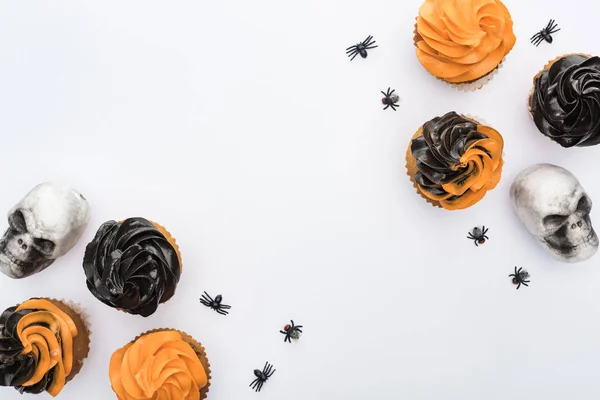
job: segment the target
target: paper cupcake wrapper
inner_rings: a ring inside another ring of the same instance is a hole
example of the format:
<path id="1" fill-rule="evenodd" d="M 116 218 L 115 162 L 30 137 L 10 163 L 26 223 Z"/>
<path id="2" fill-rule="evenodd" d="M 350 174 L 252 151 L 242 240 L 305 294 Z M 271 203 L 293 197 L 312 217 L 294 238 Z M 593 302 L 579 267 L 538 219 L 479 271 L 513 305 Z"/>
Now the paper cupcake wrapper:
<path id="1" fill-rule="evenodd" d="M 414 179 L 414 176 L 418 170 L 416 163 L 416 159 L 412 156 L 411 147 L 412 140 L 421 135 L 422 133 L 422 124 L 414 135 L 409 142 L 406 154 L 406 172 L 416 191 L 418 195 L 424 199 L 433 206 L 439 208 L 444 209 L 446 208 L 442 207 L 439 201 L 436 201 L 429 198 L 422 193 Z M 483 125 L 490 126 L 483 120 L 478 117 L 467 114 L 460 114 L 461 116 L 474 122 L 479 125 Z M 504 166 L 504 150 L 502 155 L 503 159 L 502 169 Z M 475 203 L 470 206 L 465 209 L 467 209 L 478 203 Z M 462 211 L 460 210 L 447 210 L 450 211 Z M 483 199 L 479 200 L 482 201 Z"/>
<path id="2" fill-rule="evenodd" d="M 206 373 L 207 377 L 207 385 L 200 389 L 200 400 L 205 400 L 208 394 L 211 381 L 211 374 L 210 363 L 207 357 L 205 349 L 201 344 L 188 334 L 182 331 L 170 328 L 157 328 L 145 332 L 141 334 L 134 338 L 130 343 L 134 342 L 145 335 L 158 332 L 165 331 L 174 331 L 179 333 L 183 337 L 184 341 L 190 345 L 197 355 Z"/>
<path id="3" fill-rule="evenodd" d="M 464 92 L 474 92 L 482 88 L 490 82 L 497 75 L 499 71 L 502 67 L 507 57 L 504 57 L 502 61 L 491 71 L 487 74 L 473 81 L 466 82 L 462 83 L 455 83 L 449 82 L 444 79 L 431 74 L 432 76 L 457 90 Z M 414 34 L 413 41 L 416 48 L 417 46 L 417 42 L 423 38 L 418 32 L 417 22 L 417 18 L 415 18 L 415 22 L 413 34 Z"/>

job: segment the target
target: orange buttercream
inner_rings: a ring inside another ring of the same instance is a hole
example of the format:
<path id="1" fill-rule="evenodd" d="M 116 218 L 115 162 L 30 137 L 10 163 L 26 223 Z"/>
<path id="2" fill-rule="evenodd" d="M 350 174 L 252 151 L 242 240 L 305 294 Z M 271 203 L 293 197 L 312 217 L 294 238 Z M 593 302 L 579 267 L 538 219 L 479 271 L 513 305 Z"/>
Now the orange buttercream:
<path id="1" fill-rule="evenodd" d="M 110 359 L 109 374 L 112 387 L 120 400 L 200 400 L 200 389 L 207 385 L 208 379 L 206 372 L 198 356 L 190 345 L 185 341 L 180 333 L 176 331 L 166 330 L 143 335 L 135 341 L 116 351 Z"/>
<path id="2" fill-rule="evenodd" d="M 417 56 L 421 64 L 433 75 L 452 83 L 462 83 L 474 81 L 488 74 L 495 69 L 512 49 L 516 41 L 513 29 L 513 22 L 506 6 L 499 0 L 426 0 L 420 9 L 416 27 L 416 36 Z"/>
<path id="3" fill-rule="evenodd" d="M 24 355 L 31 354 L 36 360 L 36 368 L 33 377 L 21 386 L 27 387 L 37 384 L 50 370 L 56 367 L 52 376 L 52 381 L 47 390 L 50 395 L 55 396 L 61 391 L 66 382 L 66 378 L 71 372 L 73 365 L 73 339 L 78 333 L 75 323 L 68 315 L 48 300 L 40 299 L 33 299 L 23 303 L 17 307 L 16 311 L 36 309 L 37 310 L 22 317 L 17 325 L 17 335 L 24 347 L 22 352 Z"/>

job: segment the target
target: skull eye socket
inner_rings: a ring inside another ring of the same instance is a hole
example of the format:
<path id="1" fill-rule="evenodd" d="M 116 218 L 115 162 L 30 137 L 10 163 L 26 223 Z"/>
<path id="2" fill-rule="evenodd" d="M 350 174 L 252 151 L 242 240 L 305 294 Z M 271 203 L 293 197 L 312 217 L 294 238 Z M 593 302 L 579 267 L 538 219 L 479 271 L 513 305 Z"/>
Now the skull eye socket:
<path id="1" fill-rule="evenodd" d="M 51 241 L 45 239 L 41 239 L 37 238 L 39 239 L 34 239 L 34 242 L 37 247 L 44 253 L 49 254 L 53 252 L 55 248 L 55 244 Z"/>
<path id="2" fill-rule="evenodd" d="M 546 216 L 543 220 L 543 222 L 544 226 L 548 229 L 557 229 L 561 227 L 567 220 L 569 216 L 555 215 L 549 215 L 551 216 Z"/>
<path id="3" fill-rule="evenodd" d="M 591 211 L 591 203 L 587 196 L 583 196 L 580 200 L 577 207 L 577 211 L 585 215 L 589 214 Z"/>
<path id="4" fill-rule="evenodd" d="M 19 211 L 16 211 L 10 215 L 8 219 L 9 225 L 11 228 L 21 233 L 26 233 L 27 229 L 25 221 L 23 214 Z"/>

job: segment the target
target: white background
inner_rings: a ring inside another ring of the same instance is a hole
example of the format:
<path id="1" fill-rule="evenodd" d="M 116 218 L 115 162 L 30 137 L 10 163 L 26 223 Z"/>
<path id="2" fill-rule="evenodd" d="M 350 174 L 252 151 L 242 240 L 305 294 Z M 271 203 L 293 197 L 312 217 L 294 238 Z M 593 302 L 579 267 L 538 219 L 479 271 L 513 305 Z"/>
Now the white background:
<path id="1" fill-rule="evenodd" d="M 572 171 L 595 200 L 600 203 L 599 148 L 563 149 L 538 133 L 525 106 L 533 77 L 549 59 L 570 52 L 600 53 L 596 30 L 599 8 L 594 0 L 505 0 L 514 20 L 518 41 L 495 80 L 476 93 L 461 93 L 430 76 L 417 61 L 412 40 L 414 20 L 421 0 L 371 0 L 83 1 L 0 1 L 0 165 L 2 172 L 0 210 L 8 210 L 36 184 L 49 180 L 69 181 L 89 199 L 93 212 L 90 225 L 79 245 L 43 273 L 16 282 L 0 275 L 0 304 L 2 309 L 34 296 L 65 298 L 80 303 L 91 317 L 92 349 L 82 371 L 60 394 L 61 399 L 114 399 L 107 374 L 111 353 L 148 328 L 171 327 L 186 331 L 205 345 L 213 369 L 209 400 L 280 399 L 433 399 L 596 399 L 600 394 L 598 362 L 600 358 L 600 257 L 574 266 L 553 261 L 518 222 L 509 202 L 509 185 L 520 170 L 536 162 L 552 162 Z M 84 249 L 102 222 L 139 215 L 166 225 L 181 245 L 185 269 L 175 297 L 147 319 L 118 312 L 97 301 L 87 290 L 81 265 Z M 506 162 L 500 186 L 467 211 L 451 212 L 431 207 L 415 193 L 404 170 L 405 152 L 412 135 L 423 122 L 452 110 L 477 116 L 504 134 Z M 554 17 L 562 28 L 552 45 L 531 46 L 528 39 Z M 254 370 L 269 360 L 278 370 L 258 395 L 248 388 Z M 380 47 L 350 63 L 344 49 L 372 34 Z M 204 289 L 233 306 L 225 318 L 200 305 L 198 299 Z M 299 342 L 285 345 L 279 331 L 291 318 L 306 328 Z M 380 89 L 395 88 L 401 96 L 399 111 L 382 111 Z M 517 291 L 508 277 L 516 264 L 531 272 L 531 286 Z M 489 226 L 490 241 L 478 249 L 465 236 L 474 225 Z M 2 400 L 22 399 L 12 388 L 0 388 Z"/>

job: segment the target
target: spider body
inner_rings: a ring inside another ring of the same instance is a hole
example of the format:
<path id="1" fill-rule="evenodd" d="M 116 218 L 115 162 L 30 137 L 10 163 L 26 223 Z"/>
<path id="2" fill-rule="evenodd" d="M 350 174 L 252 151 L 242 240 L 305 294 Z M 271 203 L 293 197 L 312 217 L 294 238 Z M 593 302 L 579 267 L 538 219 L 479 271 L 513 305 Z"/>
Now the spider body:
<path id="1" fill-rule="evenodd" d="M 291 339 L 297 340 L 299 339 L 301 334 L 302 334 L 301 325 L 296 326 L 293 321 L 294 320 L 290 320 L 291 324 L 286 324 L 284 328 L 285 329 L 279 332 L 285 335 L 284 342 L 288 342 L 291 343 Z"/>
<path id="2" fill-rule="evenodd" d="M 474 241 L 475 245 L 477 246 L 480 244 L 484 244 L 486 240 L 490 240 L 489 239 L 486 235 L 489 229 L 486 229 L 484 225 L 482 228 L 477 227 L 473 228 L 472 232 L 469 232 L 469 233 L 467 238 Z"/>
<path id="3" fill-rule="evenodd" d="M 396 111 L 396 107 L 398 107 L 399 96 L 398 95 L 394 93 L 396 89 L 392 90 L 388 87 L 387 92 L 380 91 L 384 96 L 381 101 L 386 106 L 382 109 L 384 110 L 388 109 L 390 107 L 395 111 Z"/>
<path id="4" fill-rule="evenodd" d="M 372 49 L 378 47 L 375 43 L 377 43 L 373 40 L 373 36 L 369 35 L 364 41 L 355 45 L 351 46 L 346 49 L 346 53 L 349 58 L 351 58 L 351 62 L 359 53 L 362 58 L 367 58 L 368 55 L 367 50 Z"/>
<path id="5" fill-rule="evenodd" d="M 531 43 L 537 47 L 543 40 L 549 43 L 553 42 L 552 34 L 560 31 L 560 28 L 556 29 L 557 25 L 553 19 L 551 19 L 546 27 L 531 37 Z"/>
<path id="6" fill-rule="evenodd" d="M 526 279 L 530 277 L 530 275 L 527 271 L 522 268 L 517 268 L 515 265 L 515 272 L 514 274 L 510 274 L 509 277 L 512 277 L 512 283 L 517 286 L 517 290 L 519 289 L 521 285 L 528 286 L 529 280 Z"/>
<path id="7" fill-rule="evenodd" d="M 201 298 L 200 297 L 200 302 L 204 305 L 214 310 L 218 313 L 222 315 L 228 315 L 228 310 L 232 307 L 228 305 L 221 304 L 222 300 L 222 295 L 217 295 L 214 299 L 205 291 Z"/>
<path id="8" fill-rule="evenodd" d="M 254 374 L 257 378 L 248 386 L 255 390 L 255 392 L 260 392 L 264 383 L 274 374 L 275 370 L 272 365 L 267 362 L 266 363 L 262 371 L 257 369 L 254 370 Z"/>

